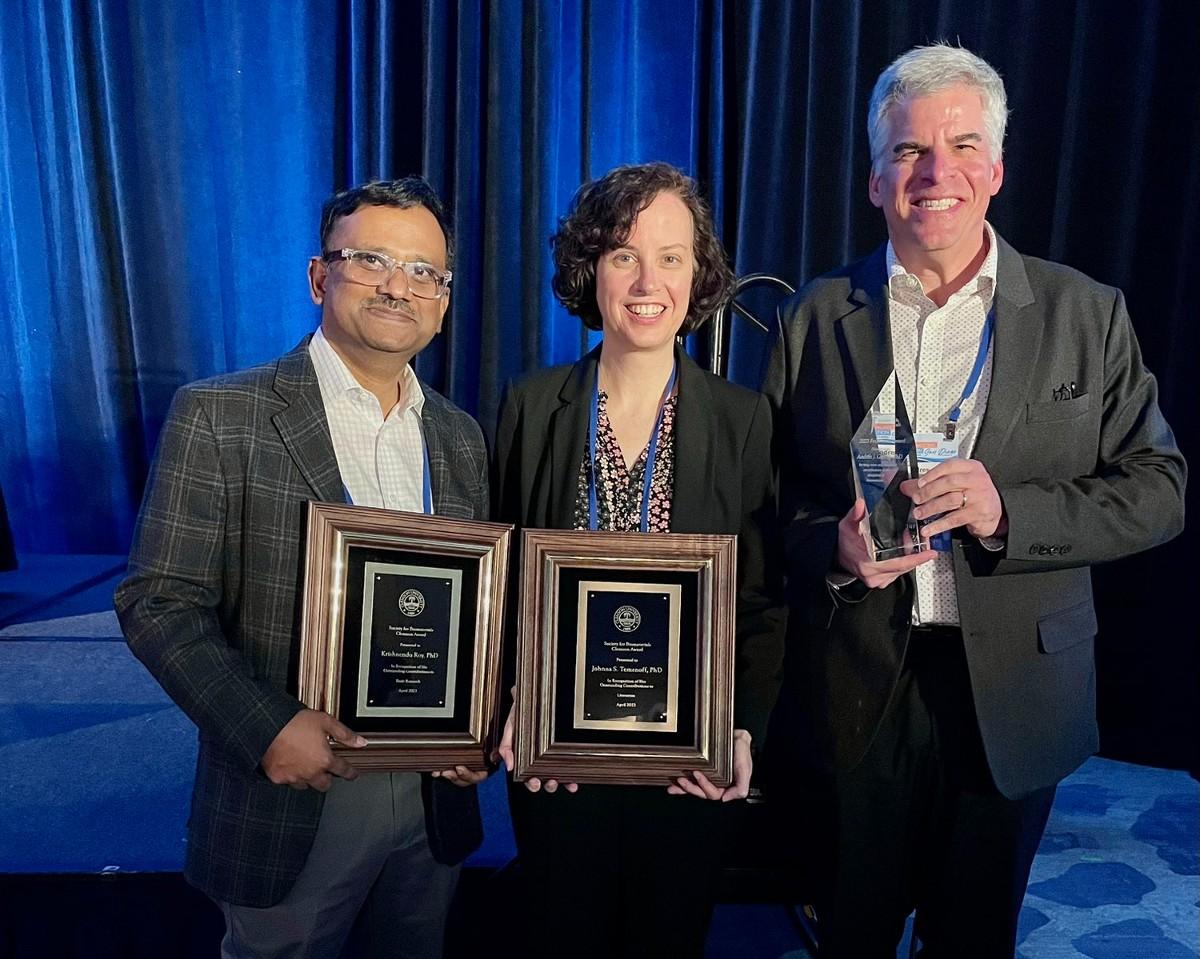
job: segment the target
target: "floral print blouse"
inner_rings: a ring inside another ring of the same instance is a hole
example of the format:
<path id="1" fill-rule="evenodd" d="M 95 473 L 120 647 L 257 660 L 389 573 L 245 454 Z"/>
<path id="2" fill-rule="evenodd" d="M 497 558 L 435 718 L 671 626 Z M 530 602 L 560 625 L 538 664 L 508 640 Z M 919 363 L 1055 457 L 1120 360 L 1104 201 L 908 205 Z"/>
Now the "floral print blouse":
<path id="1" fill-rule="evenodd" d="M 607 416 L 607 392 L 600 390 L 598 396 L 597 423 L 597 522 L 599 530 L 617 532 L 635 532 L 640 529 L 641 507 L 649 442 L 631 468 L 627 468 L 618 442 Z M 671 396 L 664 405 L 651 488 L 648 515 L 648 532 L 669 532 L 674 472 L 674 420 L 677 396 Z M 582 459 L 576 503 L 574 529 L 587 529 L 589 524 L 589 493 L 590 463 L 586 445 Z"/>

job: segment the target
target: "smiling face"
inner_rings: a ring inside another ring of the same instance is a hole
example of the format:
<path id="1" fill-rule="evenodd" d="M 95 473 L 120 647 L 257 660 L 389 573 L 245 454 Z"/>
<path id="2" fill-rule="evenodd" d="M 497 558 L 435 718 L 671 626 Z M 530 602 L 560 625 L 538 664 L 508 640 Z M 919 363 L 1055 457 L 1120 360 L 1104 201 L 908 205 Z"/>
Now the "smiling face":
<path id="1" fill-rule="evenodd" d="M 674 193 L 664 192 L 659 194 L 638 215 L 629 236 L 622 245 L 601 255 L 596 264 L 596 302 L 602 318 L 606 349 L 647 351 L 670 350 L 688 312 L 693 278 L 696 268 L 694 250 L 694 227 L 691 213 L 681 198 Z"/>
<path id="2" fill-rule="evenodd" d="M 888 134 L 884 149 L 871 173 L 869 188 L 871 202 L 883 210 L 892 243 L 902 264 L 910 271 L 930 270 L 948 280 L 963 271 L 984 248 L 984 220 L 990 200 L 1000 189 L 1003 179 L 1003 161 L 990 159 L 1000 154 L 999 145 L 988 142 L 980 93 L 969 86 L 956 85 L 928 95 L 911 98 L 896 105 L 887 116 Z"/>
<path id="3" fill-rule="evenodd" d="M 398 268 L 376 286 L 347 280 L 345 262 L 326 263 L 314 257 L 309 264 L 310 291 L 314 301 L 322 306 L 322 332 L 343 359 L 352 366 L 377 366 L 380 360 L 394 360 L 397 368 L 407 363 L 440 331 L 449 300 L 448 295 L 434 300 L 413 297 L 404 271 Z M 379 251 L 398 261 L 424 261 L 445 272 L 447 255 L 445 237 L 435 216 L 423 206 L 399 207 L 373 205 L 360 207 L 335 223 L 327 239 L 327 250 L 348 248 Z"/>

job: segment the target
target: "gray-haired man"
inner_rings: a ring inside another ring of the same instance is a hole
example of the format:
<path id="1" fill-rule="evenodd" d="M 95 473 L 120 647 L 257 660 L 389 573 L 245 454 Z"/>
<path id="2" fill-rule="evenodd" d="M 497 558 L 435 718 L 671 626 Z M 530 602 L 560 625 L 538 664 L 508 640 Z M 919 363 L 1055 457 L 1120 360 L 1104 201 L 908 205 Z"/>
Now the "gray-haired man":
<path id="1" fill-rule="evenodd" d="M 865 259 L 809 283 L 785 305 L 786 332 L 775 353 L 767 387 L 777 411 L 794 605 L 785 682 L 772 733 L 783 768 L 817 770 L 818 792 L 832 821 L 818 912 L 824 956 L 892 956 L 912 908 L 928 956 L 1012 956 L 1021 901 L 1058 782 L 1097 748 L 1093 643 L 1096 625 L 1088 566 L 1163 543 L 1181 529 L 1185 465 L 1157 405 L 1155 381 L 1143 366 L 1121 293 L 1067 268 L 1018 254 L 984 220 L 988 205 L 1003 183 L 1002 143 L 1007 114 L 1003 84 L 991 66 L 963 49 L 935 46 L 910 50 L 885 70 L 875 86 L 868 117 L 872 157 L 869 196 L 887 220 L 888 242 Z M 912 430 L 958 451 L 903 485 L 927 534 L 949 533 L 947 547 L 875 562 L 859 529 L 865 510 L 851 483 L 848 443 L 894 368 Z"/>

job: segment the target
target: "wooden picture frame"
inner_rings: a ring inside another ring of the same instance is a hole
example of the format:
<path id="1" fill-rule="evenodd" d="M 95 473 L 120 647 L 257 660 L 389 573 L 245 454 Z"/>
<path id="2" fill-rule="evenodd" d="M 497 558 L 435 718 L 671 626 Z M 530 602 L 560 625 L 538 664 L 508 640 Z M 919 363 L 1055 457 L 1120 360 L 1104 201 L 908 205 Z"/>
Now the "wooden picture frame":
<path id="1" fill-rule="evenodd" d="M 561 782 L 667 785 L 698 770 L 722 788 L 732 781 L 733 684 L 736 593 L 736 535 L 614 533 L 529 529 L 523 533 L 518 650 L 514 780 L 553 778 Z"/>
<path id="2" fill-rule="evenodd" d="M 433 771 L 461 765 L 476 770 L 491 767 L 490 753 L 496 741 L 503 625 L 512 526 L 350 505 L 311 502 L 307 509 L 307 536 L 300 634 L 298 697 L 308 707 L 331 714 L 368 740 L 365 748 L 333 746 L 353 766 L 362 770 Z"/>

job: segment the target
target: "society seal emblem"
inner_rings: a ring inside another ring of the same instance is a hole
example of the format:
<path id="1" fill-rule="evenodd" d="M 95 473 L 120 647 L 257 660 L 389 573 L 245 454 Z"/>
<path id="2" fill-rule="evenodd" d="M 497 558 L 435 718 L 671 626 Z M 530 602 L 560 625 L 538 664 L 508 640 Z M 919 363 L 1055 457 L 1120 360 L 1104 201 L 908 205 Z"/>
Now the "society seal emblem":
<path id="1" fill-rule="evenodd" d="M 420 614 L 425 608 L 425 601 L 422 593 L 415 589 L 407 589 L 400 595 L 398 603 L 400 611 L 405 615 L 409 617 L 414 617 Z"/>
<path id="2" fill-rule="evenodd" d="M 614 613 L 613 620 L 615 627 L 622 632 L 626 633 L 630 633 L 634 631 L 639 627 L 642 618 L 640 612 L 634 607 L 625 605 L 618 608 Z"/>

